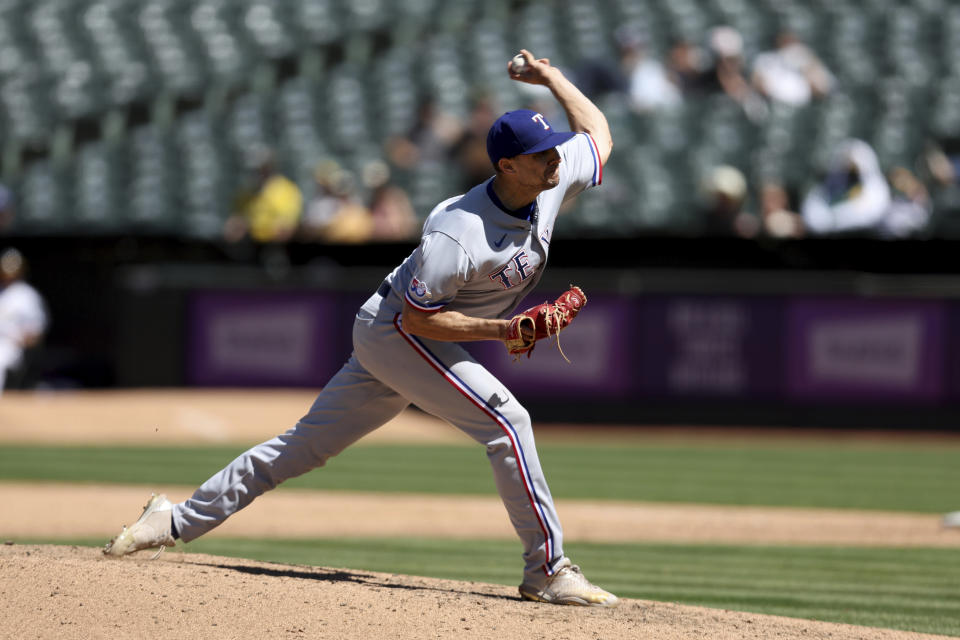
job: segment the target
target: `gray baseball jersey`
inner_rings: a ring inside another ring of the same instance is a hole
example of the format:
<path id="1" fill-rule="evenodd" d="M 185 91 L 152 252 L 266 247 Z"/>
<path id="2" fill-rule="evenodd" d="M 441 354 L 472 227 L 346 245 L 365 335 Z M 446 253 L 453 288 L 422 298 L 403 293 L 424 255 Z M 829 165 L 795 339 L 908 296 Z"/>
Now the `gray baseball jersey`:
<path id="1" fill-rule="evenodd" d="M 455 310 L 474 317 L 494 318 L 507 316 L 538 283 L 548 256 L 553 229 L 561 205 L 587 188 L 601 182 L 601 171 L 595 144 L 588 134 L 582 132 L 557 148 L 561 155 L 560 180 L 558 187 L 542 192 L 537 198 L 529 220 L 521 219 L 503 210 L 491 187 L 492 178 L 462 195 L 451 198 L 439 204 L 426 219 L 421 243 L 411 256 L 386 279 L 392 291 L 382 303 L 392 309 L 401 312 L 404 300 L 421 311 Z"/>
<path id="2" fill-rule="evenodd" d="M 596 147 L 589 135 L 578 134 L 559 147 L 561 158 L 559 186 L 540 194 L 525 221 L 503 210 L 487 181 L 467 193 L 443 202 L 428 216 L 420 245 L 387 279 L 358 312 L 353 331 L 354 354 L 317 397 L 309 412 L 288 432 L 248 450 L 203 484 L 190 499 L 173 507 L 173 521 L 182 540 L 189 541 L 209 531 L 264 492 L 283 481 L 324 465 L 327 460 L 398 414 L 411 403 L 453 424 L 485 447 L 499 493 L 524 547 L 524 584 L 543 584 L 563 560 L 562 531 L 537 455 L 530 416 L 509 390 L 457 343 L 431 340 L 404 331 L 401 316 L 405 302 L 423 311 L 455 310 L 476 317 L 505 317 L 538 281 L 548 256 L 553 228 L 561 203 L 601 181 L 601 168 Z"/>

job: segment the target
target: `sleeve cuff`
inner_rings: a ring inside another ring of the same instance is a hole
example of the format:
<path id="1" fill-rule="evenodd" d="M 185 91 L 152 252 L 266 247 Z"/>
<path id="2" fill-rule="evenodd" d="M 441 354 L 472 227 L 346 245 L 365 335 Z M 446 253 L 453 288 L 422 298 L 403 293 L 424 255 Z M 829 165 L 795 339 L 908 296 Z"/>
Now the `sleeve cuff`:
<path id="1" fill-rule="evenodd" d="M 408 304 L 419 311 L 430 313 L 441 311 L 448 303 L 444 302 L 431 305 L 426 305 L 411 298 L 409 294 L 405 294 L 405 299 Z"/>
<path id="2" fill-rule="evenodd" d="M 592 186 L 599 186 L 602 182 L 602 165 L 600 161 L 598 148 L 595 141 L 589 133 L 584 133 L 587 137 L 590 143 L 590 149 L 594 162 L 594 174 L 592 180 Z"/>

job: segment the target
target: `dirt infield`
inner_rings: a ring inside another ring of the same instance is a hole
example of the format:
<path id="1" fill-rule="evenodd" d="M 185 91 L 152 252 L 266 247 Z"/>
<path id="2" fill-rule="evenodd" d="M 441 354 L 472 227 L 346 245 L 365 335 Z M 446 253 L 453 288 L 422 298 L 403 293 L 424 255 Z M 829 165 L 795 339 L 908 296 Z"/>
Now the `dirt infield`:
<path id="1" fill-rule="evenodd" d="M 341 569 L 283 565 L 195 554 L 165 554 L 155 561 L 138 558 L 109 559 L 90 548 L 0 545 L 0 637 L 19 639 L 94 640 L 120 638 L 149 638 L 156 640 L 195 638 L 263 639 L 300 638 L 421 640 L 426 638 L 480 640 L 634 639 L 787 640 L 921 640 L 935 636 L 628 599 L 615 610 L 563 607 L 521 602 L 511 587 Z"/>
<path id="2" fill-rule="evenodd" d="M 7 392 L 0 396 L 0 442 L 24 442 L 74 444 L 132 444 L 147 445 L 241 443 L 260 442 L 288 429 L 308 410 L 316 394 L 310 391 L 212 390 L 146 390 L 142 391 L 88 391 L 77 393 L 27 393 Z M 386 441 L 468 443 L 466 436 L 437 419 L 418 412 L 408 411 L 364 439 L 364 443 Z"/>
<path id="3" fill-rule="evenodd" d="M 578 501 L 560 499 L 556 504 L 564 526 L 564 538 L 571 542 L 644 542 L 804 544 L 858 546 L 887 546 L 960 547 L 960 529 L 942 529 L 938 515 L 831 510 Z M 511 539 L 515 537 L 500 500 L 494 496 L 446 496 L 308 491 L 279 489 L 260 497 L 254 505 L 230 518 L 215 534 L 226 537 L 311 537 L 370 536 Z M 0 525 L 0 535 L 15 538 L 48 538 L 111 537 L 122 525 L 134 522 L 149 494 L 149 488 L 87 485 L 0 483 L 0 502 L 8 514 L 17 514 Z M 176 502 L 188 498 L 193 487 L 152 487 Z"/>
<path id="4" fill-rule="evenodd" d="M 553 607 L 519 602 L 513 588 L 339 569 L 277 565 L 192 554 L 166 554 L 154 563 L 142 558 L 106 559 L 94 548 L 0 545 L 0 638 L 239 638 L 316 637 L 358 640 L 372 638 L 497 638 L 609 638 L 782 638 L 871 640 L 929 638 L 933 636 L 631 600 L 614 612 Z M 188 392 L 164 391 L 66 394 L 8 394 L 0 398 L 0 442 L 143 444 L 257 442 L 287 428 L 306 410 L 315 394 L 300 392 Z M 557 501 L 567 540 L 600 541 L 747 542 L 864 545 L 960 546 L 960 530 L 943 531 L 936 516 L 892 513 L 565 501 Z M 327 493 L 282 489 L 268 494 L 224 525 L 216 535 L 239 537 L 378 535 L 509 538 L 514 535 L 497 498 Z M 136 518 L 148 492 L 143 487 L 0 483 L 0 498 L 9 517 L 0 521 L 0 537 L 108 537 Z M 362 441 L 471 443 L 449 425 L 410 410 Z M 192 487 L 157 487 L 175 500 L 186 498 Z M 623 432 L 596 430 L 591 437 L 617 439 Z"/>

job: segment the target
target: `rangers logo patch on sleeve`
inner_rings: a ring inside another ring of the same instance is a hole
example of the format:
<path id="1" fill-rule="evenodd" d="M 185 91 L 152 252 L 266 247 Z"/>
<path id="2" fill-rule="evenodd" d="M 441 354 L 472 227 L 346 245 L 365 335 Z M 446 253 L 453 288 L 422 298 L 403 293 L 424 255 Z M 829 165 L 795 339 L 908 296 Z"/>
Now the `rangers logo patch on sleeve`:
<path id="1" fill-rule="evenodd" d="M 429 291 L 426 284 L 416 278 L 412 278 L 409 289 L 411 294 L 412 295 L 418 298 L 423 298 L 429 294 Z"/>
<path id="2" fill-rule="evenodd" d="M 432 300 L 433 294 L 425 283 L 417 278 L 412 278 L 405 294 L 405 299 L 414 307 L 422 311 L 431 312 L 439 311 L 447 302 L 437 302 Z"/>

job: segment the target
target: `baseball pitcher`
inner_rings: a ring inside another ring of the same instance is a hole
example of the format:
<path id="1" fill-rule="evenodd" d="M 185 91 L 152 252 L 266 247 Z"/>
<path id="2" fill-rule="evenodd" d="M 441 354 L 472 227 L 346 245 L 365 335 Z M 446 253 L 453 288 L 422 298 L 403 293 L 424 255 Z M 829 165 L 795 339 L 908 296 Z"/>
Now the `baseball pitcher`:
<path id="1" fill-rule="evenodd" d="M 411 403 L 453 424 L 486 448 L 498 491 L 524 548 L 524 568 L 520 594 L 523 599 L 565 605 L 617 606 L 617 597 L 591 584 L 564 554 L 561 525 L 536 451 L 530 415 L 507 388 L 459 345 L 465 341 L 500 340 L 514 357 L 529 356 L 538 340 L 555 337 L 583 309 L 588 297 L 576 286 L 556 300 L 515 314 L 515 307 L 537 285 L 546 264 L 560 205 L 601 182 L 602 168 L 613 146 L 605 115 L 554 66 L 524 50 L 505 66 L 512 80 L 546 86 L 566 113 L 571 131 L 557 132 L 542 114 L 526 110 L 506 112 L 490 128 L 486 145 L 495 175 L 465 193 L 439 203 L 426 219 L 420 244 L 383 282 L 357 313 L 353 330 L 354 353 L 320 393 L 309 411 L 287 432 L 245 452 L 202 485 L 188 501 L 173 505 L 163 496 L 152 496 L 139 520 L 105 545 L 105 554 L 116 556 L 198 538 L 281 482 L 321 466 L 363 436 L 389 421 Z"/>

